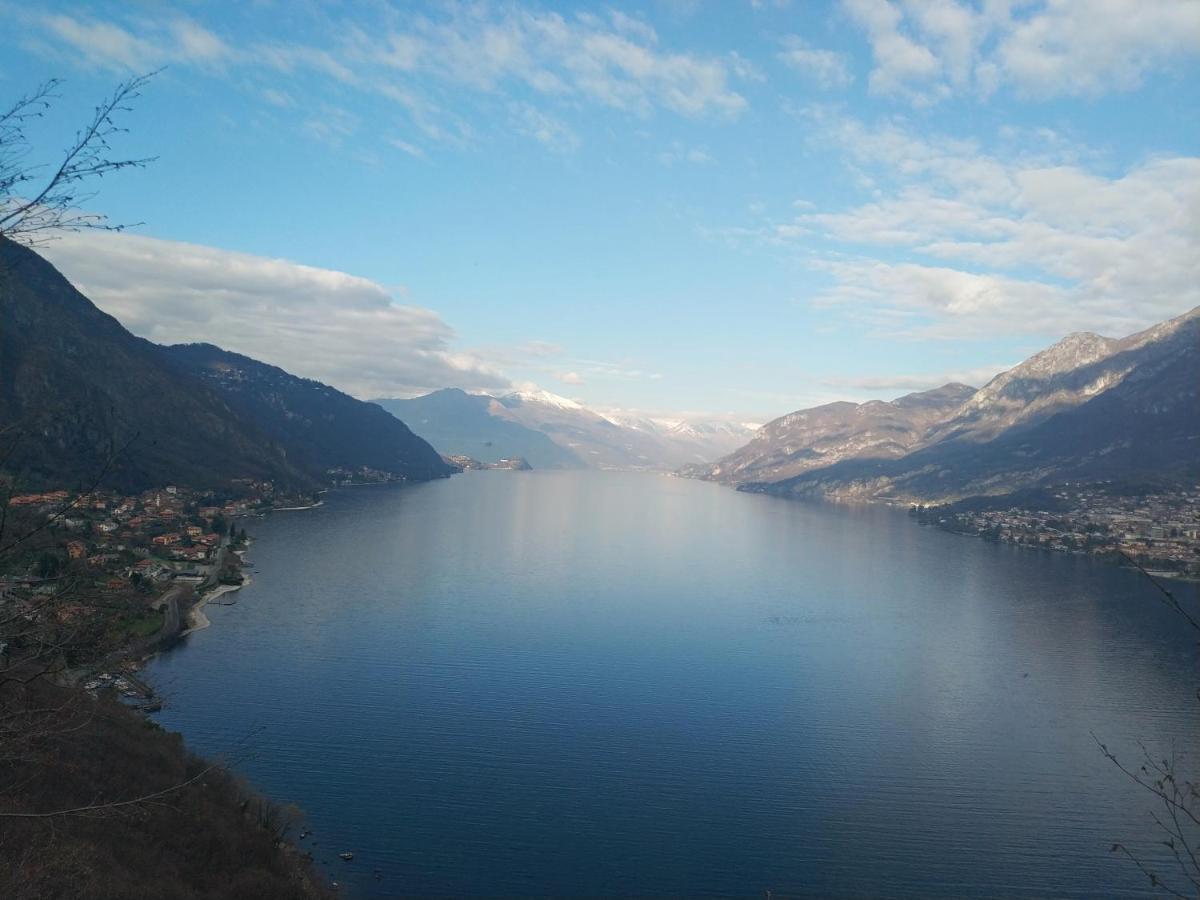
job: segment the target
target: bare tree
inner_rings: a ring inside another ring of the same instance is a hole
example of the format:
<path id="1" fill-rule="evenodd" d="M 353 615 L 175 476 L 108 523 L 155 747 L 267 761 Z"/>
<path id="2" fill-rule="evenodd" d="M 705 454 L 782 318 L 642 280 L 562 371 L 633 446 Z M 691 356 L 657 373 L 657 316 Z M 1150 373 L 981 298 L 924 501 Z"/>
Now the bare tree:
<path id="1" fill-rule="evenodd" d="M 66 672 L 98 647 L 97 622 L 80 622 L 70 614 L 82 601 L 103 620 L 103 604 L 75 578 L 61 575 L 33 584 L 0 583 L 0 768 L 12 773 L 18 762 L 29 762 L 43 745 L 86 726 L 95 710 L 80 691 L 60 690 Z M 47 80 L 0 113 L 0 236 L 31 247 L 47 242 L 58 232 L 85 229 L 121 230 L 126 226 L 110 224 L 105 216 L 80 209 L 95 194 L 88 185 L 118 170 L 146 166 L 153 158 L 116 158 L 110 141 L 127 130 L 117 123 L 156 72 L 124 80 L 98 107 L 54 164 L 31 162 L 28 126 L 45 115 L 59 96 L 60 79 Z M 90 483 L 44 518 L 13 528 L 11 502 L 22 478 L 9 465 L 30 423 L 9 422 L 0 427 L 0 572 L 9 567 L 24 545 L 55 525 L 96 488 L 132 440 L 120 448 L 110 447 Z M 21 783 L 0 779 L 0 800 L 10 799 Z M 8 272 L 0 268 L 0 299 L 6 288 Z M 0 809 L 0 818 L 17 814 Z M 116 804 L 120 806 L 138 802 L 136 798 Z"/>
<path id="2" fill-rule="evenodd" d="M 59 95 L 60 79 L 49 79 L 0 114 L 0 235 L 31 247 L 50 241 L 57 232 L 85 229 L 122 230 L 128 225 L 110 223 L 105 215 L 83 211 L 82 207 L 96 194 L 90 187 L 102 177 L 123 169 L 145 166 L 155 158 L 121 158 L 114 156 L 111 141 L 126 130 L 118 121 L 156 72 L 130 78 L 119 84 L 112 94 L 94 108 L 92 116 L 55 163 L 31 162 L 27 130 L 34 121 L 43 118 Z"/>
<path id="3" fill-rule="evenodd" d="M 1111 851 L 1125 856 L 1145 875 L 1154 889 L 1179 900 L 1200 899 L 1200 778 L 1189 778 L 1181 772 L 1174 749 L 1170 754 L 1156 754 L 1139 742 L 1141 761 L 1130 764 L 1123 761 L 1093 734 L 1104 756 L 1124 775 L 1155 798 L 1158 808 L 1151 816 L 1160 835 L 1161 845 L 1167 848 L 1171 859 L 1167 872 L 1158 870 L 1140 854 L 1123 843 L 1113 843 Z M 1176 595 L 1135 560 L 1122 552 L 1123 557 L 1154 585 L 1162 601 L 1190 627 L 1200 652 L 1200 622 L 1185 606 Z M 1200 686 L 1195 695 L 1200 702 Z"/>

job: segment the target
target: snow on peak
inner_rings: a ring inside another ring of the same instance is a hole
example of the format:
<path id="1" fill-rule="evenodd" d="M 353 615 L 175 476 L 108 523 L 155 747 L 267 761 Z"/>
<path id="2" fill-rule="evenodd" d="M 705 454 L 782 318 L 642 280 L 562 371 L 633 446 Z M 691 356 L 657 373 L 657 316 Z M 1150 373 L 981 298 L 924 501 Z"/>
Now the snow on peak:
<path id="1" fill-rule="evenodd" d="M 520 390 L 508 393 L 504 396 L 504 400 L 517 400 L 523 403 L 534 403 L 566 410 L 580 410 L 585 409 L 580 403 L 545 390 L 537 389 L 535 390 Z"/>

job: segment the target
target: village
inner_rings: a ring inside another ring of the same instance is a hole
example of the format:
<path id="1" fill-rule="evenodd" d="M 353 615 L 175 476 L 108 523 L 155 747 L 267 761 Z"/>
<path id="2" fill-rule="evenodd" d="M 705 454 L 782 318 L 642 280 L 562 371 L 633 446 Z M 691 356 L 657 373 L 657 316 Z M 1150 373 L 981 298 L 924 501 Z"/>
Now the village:
<path id="1" fill-rule="evenodd" d="M 63 676 L 80 682 L 91 693 L 112 689 L 127 703 L 154 709 L 158 698 L 134 675 L 139 659 L 185 634 L 196 611 L 205 601 L 243 584 L 242 559 L 248 536 L 237 520 L 274 509 L 313 503 L 309 498 L 280 494 L 270 482 L 242 479 L 223 492 L 199 491 L 173 485 L 134 494 L 97 490 L 79 494 L 61 490 L 12 495 L 5 508 L 4 565 L 0 573 L 0 610 L 9 618 L 24 618 L 32 628 L 69 636 L 62 649 Z M 14 649 L 0 644 L 0 656 Z"/>
<path id="2" fill-rule="evenodd" d="M 1200 577 L 1200 484 L 1187 489 L 1132 495 L 1111 491 L 1107 485 L 1064 485 L 1053 492 L 1049 510 L 1024 508 L 956 510 L 938 507 L 914 507 L 912 512 L 920 521 L 959 533 L 976 535 L 988 540 L 1056 551 L 1119 557 L 1122 553 L 1154 574 L 1191 578 Z"/>

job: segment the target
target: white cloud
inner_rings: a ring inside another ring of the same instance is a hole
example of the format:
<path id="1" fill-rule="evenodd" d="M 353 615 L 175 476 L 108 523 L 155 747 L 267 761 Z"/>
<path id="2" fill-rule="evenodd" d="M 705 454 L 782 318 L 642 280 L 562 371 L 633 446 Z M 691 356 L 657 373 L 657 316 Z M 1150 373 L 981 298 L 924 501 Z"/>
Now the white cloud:
<path id="1" fill-rule="evenodd" d="M 358 129 L 360 122 L 359 118 L 347 110 L 327 104 L 321 104 L 315 114 L 304 119 L 301 128 L 311 136 L 332 146 L 340 146 L 344 140 L 353 136 Z"/>
<path id="2" fill-rule="evenodd" d="M 993 337 L 1001 334 L 1059 332 L 1074 330 L 1067 322 L 1078 320 L 1070 295 L 1061 288 L 1043 282 L 916 263 L 887 263 L 865 258 L 819 263 L 836 279 L 836 286 L 815 298 L 817 306 L 846 308 L 854 317 L 881 332 L 910 338 L 965 337 Z"/>
<path id="3" fill-rule="evenodd" d="M 266 88 L 261 92 L 262 98 L 275 107 L 285 108 L 293 107 L 297 104 L 290 94 L 285 91 L 272 88 Z"/>
<path id="4" fill-rule="evenodd" d="M 837 52 L 813 47 L 799 37 L 789 36 L 784 41 L 785 49 L 778 54 L 780 60 L 793 69 L 803 74 L 825 89 L 844 88 L 849 86 L 854 80 L 846 57 Z"/>
<path id="5" fill-rule="evenodd" d="M 124 29 L 110 23 L 84 21 L 65 15 L 50 15 L 42 18 L 42 25 L 52 34 L 71 47 L 88 64 L 105 68 L 132 69 L 148 69 L 158 64 L 160 52 L 151 41 L 137 37 Z"/>
<path id="6" fill-rule="evenodd" d="M 326 39 L 317 43 L 273 40 L 230 43 L 191 20 L 178 16 L 156 18 L 143 10 L 106 22 L 63 14 L 26 17 L 56 49 L 54 53 L 98 67 L 144 71 L 166 63 L 214 68 L 230 66 L 296 78 L 307 75 L 330 81 L 335 92 L 349 87 L 396 102 L 429 139 L 458 145 L 470 140 L 470 130 L 455 113 L 431 99 L 450 96 L 461 102 L 463 90 L 497 97 L 500 110 L 520 106 L 519 113 L 511 117 L 518 131 L 557 149 L 570 149 L 579 139 L 547 107 L 606 107 L 646 117 L 662 109 L 690 117 L 735 118 L 747 104 L 733 83 L 761 76 L 737 54 L 708 55 L 663 48 L 654 29 L 641 18 L 617 12 L 571 15 L 482 2 L 441 6 L 435 15 L 404 13 L 381 6 L 373 17 L 360 17 L 361 24 L 339 19 L 334 12 L 311 14 Z M 302 92 L 310 104 L 321 101 L 320 85 L 311 81 L 302 87 L 292 83 L 270 86 L 258 95 L 277 107 Z M 344 102 L 331 93 L 325 102 Z"/>
<path id="7" fill-rule="evenodd" d="M 35 20 L 49 34 L 68 46 L 75 57 L 88 65 L 102 68 L 143 72 L 171 62 L 178 62 L 199 65 L 216 65 L 231 59 L 235 53 L 222 39 L 190 19 L 176 17 L 160 22 L 143 21 L 138 34 L 113 22 L 57 14 L 43 16 Z"/>
<path id="8" fill-rule="evenodd" d="M 851 311 L 878 327 L 906 334 L 948 336 L 1027 333 L 1050 334 L 1097 327 L 1119 335 L 1200 305 L 1200 157 L 1152 159 L 1116 175 L 1101 175 L 1072 162 L 1074 151 L 1047 149 L 1001 161 L 971 143 L 934 136 L 917 136 L 891 123 L 872 129 L 852 119 L 828 118 L 817 112 L 815 119 L 856 175 L 870 181 L 873 201 L 840 210 L 806 211 L 774 227 L 770 237 L 783 243 L 825 241 L 838 245 L 838 251 L 819 251 L 815 266 L 832 277 L 835 285 L 815 299 Z M 869 257 L 885 250 L 887 262 Z"/>
<path id="9" fill-rule="evenodd" d="M 565 123 L 527 103 L 517 103 L 512 105 L 512 113 L 516 129 L 520 133 L 535 139 L 551 150 L 559 152 L 569 152 L 578 148 L 580 140 L 577 134 Z"/>
<path id="10" fill-rule="evenodd" d="M 1200 4 L 1192 0 L 992 0 L 979 4 L 955 0 L 841 0 L 848 19 L 865 31 L 875 62 L 868 82 L 873 93 L 906 97 L 918 104 L 929 104 L 966 89 L 983 96 L 1006 86 L 1025 96 L 1047 97 L 1097 94 L 1137 87 L 1149 73 L 1164 70 L 1180 59 L 1200 56 Z"/>
<path id="11" fill-rule="evenodd" d="M 663 151 L 658 154 L 658 161 L 665 166 L 672 166 L 678 163 L 688 163 L 696 165 L 702 165 L 716 162 L 706 148 L 700 147 L 689 147 L 678 141 L 674 141 L 669 149 Z"/>
<path id="12" fill-rule="evenodd" d="M 183 59 L 196 62 L 218 63 L 232 56 L 232 50 L 226 43 L 214 34 L 196 23 L 186 19 L 177 19 L 168 27 L 176 43 L 176 54 Z"/>
<path id="13" fill-rule="evenodd" d="M 410 142 L 397 138 L 390 138 L 386 141 L 394 147 L 409 155 L 422 160 L 426 155 L 424 150 L 420 147 Z"/>
<path id="14" fill-rule="evenodd" d="M 887 0 L 844 0 L 844 7 L 851 18 L 865 30 L 872 47 L 875 65 L 869 79 L 869 85 L 872 92 L 881 94 L 908 93 L 915 99 L 928 99 L 928 95 L 922 90 L 913 89 L 910 85 L 915 82 L 925 86 L 937 75 L 941 67 L 937 58 L 929 48 L 902 33 L 900 27 L 904 17 L 901 9 Z"/>
<path id="15" fill-rule="evenodd" d="M 292 373 L 323 381 L 359 397 L 410 395 L 452 385 L 478 391 L 507 388 L 509 380 L 475 354 L 453 349 L 454 330 L 433 311 L 397 303 L 384 287 L 371 280 L 340 272 L 203 246 L 123 234 L 87 232 L 65 235 L 41 251 L 89 298 L 135 333 L 158 343 L 209 342 L 281 367 Z"/>
<path id="16" fill-rule="evenodd" d="M 705 56 L 661 49 L 656 32 L 640 19 L 614 12 L 606 18 L 585 13 L 576 16 L 485 4 L 451 7 L 443 17 L 408 16 L 371 32 L 347 26 L 339 52 L 344 64 L 355 68 L 369 84 L 389 84 L 397 73 L 426 76 L 484 93 L 502 93 L 521 86 L 547 98 L 575 102 L 584 101 L 644 115 L 661 108 L 690 116 L 735 116 L 747 105 L 745 100 L 732 86 L 733 79 L 744 76 L 744 67 L 736 57 Z"/>
<path id="17" fill-rule="evenodd" d="M 1128 89 L 1138 86 L 1147 73 L 1164 67 L 1177 58 L 1200 55 L 1200 3 L 1188 0 L 1051 0 L 1039 11 L 1015 23 L 1001 41 L 992 59 L 1002 77 L 1031 95 L 1097 94 L 1110 89 Z"/>
<path id="18" fill-rule="evenodd" d="M 579 373 L 572 371 L 561 373 L 556 376 L 557 380 L 565 384 L 572 385 L 581 385 L 585 383 L 583 378 Z"/>

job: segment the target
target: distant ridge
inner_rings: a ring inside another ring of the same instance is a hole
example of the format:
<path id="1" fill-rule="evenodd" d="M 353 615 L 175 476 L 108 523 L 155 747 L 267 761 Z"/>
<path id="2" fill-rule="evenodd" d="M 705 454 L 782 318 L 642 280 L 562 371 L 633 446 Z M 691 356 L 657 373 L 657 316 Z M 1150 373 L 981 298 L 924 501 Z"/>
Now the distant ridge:
<path id="1" fill-rule="evenodd" d="M 690 476 L 729 483 L 774 482 L 826 467 L 845 460 L 864 458 L 883 459 L 899 457 L 920 445 L 932 427 L 943 420 L 976 393 L 974 387 L 953 383 L 928 391 L 910 394 L 891 401 L 871 401 L 864 403 L 836 402 L 795 412 L 772 421 L 760 428 L 750 443 L 711 465 L 691 467 L 684 472 Z"/>
<path id="2" fill-rule="evenodd" d="M 540 431 L 528 428 L 506 416 L 492 414 L 496 401 L 489 396 L 469 394 L 457 388 L 449 388 L 411 399 L 382 399 L 375 401 L 383 409 L 409 423 L 410 427 L 443 454 L 449 456 L 466 456 L 484 463 L 495 463 L 505 458 L 522 457 L 535 469 L 580 467 L 584 463 L 570 450 L 560 446 Z"/>
<path id="3" fill-rule="evenodd" d="M 447 389 L 409 400 L 384 399 L 376 402 L 405 420 L 444 454 L 469 456 L 487 463 L 514 456 L 525 457 L 535 469 L 585 466 L 597 468 L 671 470 L 688 463 L 697 463 L 719 457 L 746 439 L 756 426 L 716 419 L 664 418 L 620 411 L 593 410 L 579 402 L 544 390 L 514 391 L 497 396 L 466 393 L 457 389 Z"/>
<path id="4" fill-rule="evenodd" d="M 837 404 L 791 414 L 766 425 L 755 441 L 705 471 L 689 473 L 737 484 L 743 489 L 770 493 L 926 503 L 1014 493 L 1067 481 L 1109 481 L 1161 486 L 1200 479 L 1200 312 L 1200 308 L 1119 340 L 1077 332 L 1002 374 L 923 424 L 923 432 L 900 453 L 868 428 L 850 428 L 841 438 L 850 452 L 814 456 L 818 420 L 835 407 L 862 410 L 872 405 Z"/>
<path id="5" fill-rule="evenodd" d="M 445 476 L 454 471 L 426 441 L 415 435 L 404 423 L 374 403 L 363 402 L 323 383 L 289 374 L 282 369 L 208 344 L 184 344 L 161 348 L 166 358 L 181 371 L 196 377 L 220 394 L 232 409 L 258 425 L 278 445 L 285 448 L 291 462 L 305 470 L 320 473 L 335 468 L 357 470 L 364 467 L 421 481 Z"/>

